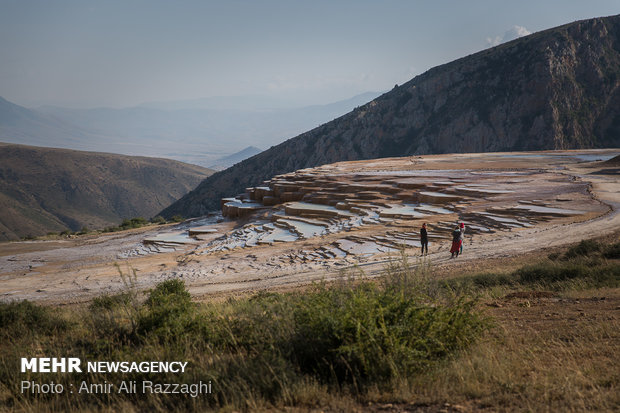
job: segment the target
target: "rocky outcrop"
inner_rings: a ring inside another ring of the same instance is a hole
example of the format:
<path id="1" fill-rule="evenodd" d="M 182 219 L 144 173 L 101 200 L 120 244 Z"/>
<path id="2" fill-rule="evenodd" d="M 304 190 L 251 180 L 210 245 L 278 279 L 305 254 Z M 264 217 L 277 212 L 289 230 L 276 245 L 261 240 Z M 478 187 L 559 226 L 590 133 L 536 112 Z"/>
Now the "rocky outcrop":
<path id="1" fill-rule="evenodd" d="M 289 140 L 208 178 L 193 191 L 162 212 L 165 217 L 174 215 L 197 216 L 219 208 L 219 199 L 239 193 L 275 175 L 300 169 L 339 161 L 434 153 L 477 152 L 612 147 L 620 147 L 620 15 L 581 21 L 541 32 L 480 52 L 432 69 L 370 102 L 335 120 Z"/>

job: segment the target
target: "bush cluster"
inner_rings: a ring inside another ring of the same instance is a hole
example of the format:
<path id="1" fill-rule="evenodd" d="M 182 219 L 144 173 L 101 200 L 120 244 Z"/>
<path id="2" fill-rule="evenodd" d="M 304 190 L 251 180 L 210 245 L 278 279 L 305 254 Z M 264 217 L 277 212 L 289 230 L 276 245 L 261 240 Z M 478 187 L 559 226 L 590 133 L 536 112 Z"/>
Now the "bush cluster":
<path id="1" fill-rule="evenodd" d="M 136 217 L 129 219 L 124 219 L 119 226 L 112 226 L 104 228 L 102 232 L 106 233 L 111 232 L 115 232 L 129 229 L 140 228 L 144 226 L 149 225 L 149 223 L 160 224 L 164 224 L 168 222 L 164 218 L 160 216 L 156 216 L 149 221 L 142 217 Z"/>
<path id="2" fill-rule="evenodd" d="M 556 253 L 549 255 L 547 260 L 524 266 L 508 274 L 488 273 L 478 274 L 449 280 L 445 285 L 454 290 L 468 292 L 498 286 L 531 286 L 536 285 L 547 288 L 556 289 L 561 289 L 578 284 L 587 287 L 620 287 L 620 264 L 612 260 L 620 258 L 620 242 L 609 244 L 604 244 L 591 240 L 585 240 L 567 250 L 564 254 Z"/>
<path id="3" fill-rule="evenodd" d="M 61 335 L 57 318 L 46 319 L 52 310 L 26 302 L 0 307 L 0 321 L 5 325 L 27 325 L 34 333 L 58 334 L 52 341 L 55 348 L 61 347 L 74 356 L 99 360 L 176 359 L 191 361 L 191 371 L 182 380 L 212 380 L 215 394 L 203 400 L 210 406 L 244 406 L 248 400 L 260 400 L 264 403 L 291 402 L 296 391 L 309 383 L 326 384 L 357 394 L 371 387 L 386 388 L 430 368 L 451 354 L 470 345 L 488 325 L 475 309 L 473 300 L 455 296 L 431 297 L 418 288 L 420 283 L 402 281 L 417 274 L 410 273 L 382 284 L 350 280 L 335 286 L 319 284 L 302 293 L 259 293 L 250 298 L 232 299 L 224 303 L 195 304 L 181 279 L 162 281 L 143 298 L 134 289 L 135 274 L 124 274 L 119 270 L 128 287 L 124 293 L 95 298 L 74 324 L 65 324 Z M 192 408 L 192 400 L 181 396 L 162 396 L 158 399 L 115 394 L 116 403 L 128 398 L 137 403 L 153 403 L 173 409 Z M 150 379 L 139 374 L 122 377 L 126 380 Z M 15 383 L 4 383 L 9 388 L 19 388 Z M 97 396 L 93 396 L 93 403 L 101 403 Z"/>

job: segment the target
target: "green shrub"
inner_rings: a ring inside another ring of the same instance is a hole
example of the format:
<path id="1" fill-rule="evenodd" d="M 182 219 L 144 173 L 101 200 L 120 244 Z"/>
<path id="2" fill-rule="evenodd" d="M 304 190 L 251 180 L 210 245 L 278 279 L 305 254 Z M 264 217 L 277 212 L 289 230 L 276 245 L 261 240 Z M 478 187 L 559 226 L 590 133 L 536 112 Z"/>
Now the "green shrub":
<path id="1" fill-rule="evenodd" d="M 90 305 L 89 304 L 89 309 L 94 312 L 101 311 L 106 311 L 113 310 L 117 308 L 122 305 L 128 304 L 131 299 L 129 293 L 119 293 L 121 294 L 109 295 L 104 295 L 94 298 Z"/>
<path id="2" fill-rule="evenodd" d="M 475 293 L 480 290 L 501 286 L 511 286 L 518 283 L 518 278 L 513 274 L 489 273 L 481 273 L 468 276 L 454 278 L 443 281 L 440 285 L 457 294 L 470 294 Z"/>
<path id="3" fill-rule="evenodd" d="M 183 216 L 179 215 L 175 215 L 172 217 L 172 221 L 176 223 L 179 223 L 184 221 L 184 220 Z"/>
<path id="4" fill-rule="evenodd" d="M 484 323 L 473 309 L 474 301 L 461 299 L 440 305 L 428 302 L 411 290 L 381 289 L 370 283 L 363 283 L 357 286 L 338 289 L 319 288 L 315 293 L 304 295 L 294 312 L 295 330 L 292 340 L 292 351 L 293 359 L 301 371 L 312 374 L 327 382 L 347 383 L 359 386 L 367 384 L 388 385 L 392 379 L 403 378 L 427 368 L 434 362 L 456 350 L 467 346 L 484 328 Z"/>
<path id="5" fill-rule="evenodd" d="M 151 219 L 151 223 L 157 224 L 162 225 L 160 224 L 165 224 L 167 221 L 160 215 L 159 215 L 152 218 Z"/>
<path id="6" fill-rule="evenodd" d="M 485 273 L 487 274 L 478 274 L 471 277 L 473 283 L 476 287 L 481 288 L 489 288 L 497 286 L 508 285 L 514 284 L 514 276 L 507 274 Z"/>
<path id="7" fill-rule="evenodd" d="M 196 321 L 195 314 L 195 306 L 191 301 L 191 297 L 185 286 L 183 281 L 176 279 L 171 279 L 158 284 L 150 293 L 148 298 L 145 303 L 145 309 L 138 318 L 137 333 L 143 337 L 149 336 L 157 338 L 161 341 L 170 341 L 178 339 L 192 331 L 191 330 L 192 324 Z"/>
<path id="8" fill-rule="evenodd" d="M 579 244 L 568 249 L 564 256 L 567 258 L 574 258 L 580 256 L 588 256 L 596 252 L 599 252 L 601 248 L 600 244 L 595 241 L 591 240 L 582 240 Z"/>
<path id="9" fill-rule="evenodd" d="M 577 278 L 585 278 L 591 275 L 590 267 L 580 263 L 564 263 L 543 262 L 535 264 L 528 265 L 518 269 L 515 273 L 518 277 L 520 283 L 540 283 L 545 284 Z"/>
<path id="10" fill-rule="evenodd" d="M 548 287 L 562 287 L 562 283 L 569 281 L 577 281 L 582 285 L 586 285 L 592 287 L 613 287 L 620 286 L 620 265 L 612 263 L 608 264 L 595 260 L 572 260 L 574 261 L 554 262 L 543 262 L 523 267 L 516 271 L 515 274 L 521 284 L 537 284 Z"/>
<path id="11" fill-rule="evenodd" d="M 148 224 L 148 221 L 145 219 L 141 217 L 135 217 L 137 218 L 133 218 L 129 221 L 131 222 L 132 226 L 136 227 L 143 226 Z"/>
<path id="12" fill-rule="evenodd" d="M 54 309 L 37 305 L 27 300 L 16 302 L 0 303 L 0 334 L 7 337 L 20 336 L 25 333 L 40 334 L 52 334 L 56 332 L 65 330 L 68 326 L 67 321 L 58 315 Z"/>
<path id="13" fill-rule="evenodd" d="M 134 228 L 139 228 L 148 224 L 147 220 L 141 217 L 136 217 L 134 218 L 128 219 L 124 219 L 121 223 L 119 227 L 124 230 Z"/>
<path id="14" fill-rule="evenodd" d="M 604 251 L 603 254 L 604 257 L 610 259 L 616 259 L 620 258 L 620 242 L 617 242 L 617 243 L 610 245 L 607 246 Z"/>

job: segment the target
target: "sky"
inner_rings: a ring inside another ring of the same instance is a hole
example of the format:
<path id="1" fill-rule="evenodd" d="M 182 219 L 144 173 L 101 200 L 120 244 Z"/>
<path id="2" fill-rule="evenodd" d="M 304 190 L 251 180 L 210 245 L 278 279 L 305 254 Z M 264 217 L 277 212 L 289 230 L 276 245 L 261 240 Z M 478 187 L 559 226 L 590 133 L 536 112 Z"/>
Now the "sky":
<path id="1" fill-rule="evenodd" d="M 29 107 L 48 104 L 71 107 L 129 107 L 145 102 L 184 100 L 215 96 L 238 96 L 255 95 L 286 98 L 309 104 L 327 103 L 348 98 L 362 92 L 388 90 L 433 67 L 517 37 L 581 19 L 620 14 L 619 0 L 454 1 L 374 0 L 176 0 L 0 0 L 0 96 L 15 103 Z"/>

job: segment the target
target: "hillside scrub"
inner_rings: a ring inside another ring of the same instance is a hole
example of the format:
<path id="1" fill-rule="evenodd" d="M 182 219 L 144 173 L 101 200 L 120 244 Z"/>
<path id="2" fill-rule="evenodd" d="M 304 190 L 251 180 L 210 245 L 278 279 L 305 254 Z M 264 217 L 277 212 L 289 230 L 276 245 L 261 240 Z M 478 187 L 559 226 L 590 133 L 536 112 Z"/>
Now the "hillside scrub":
<path id="1" fill-rule="evenodd" d="M 72 400 L 83 408 L 91 408 L 98 405 L 117 406 L 125 402 L 137 403 L 143 409 L 195 409 L 199 406 L 248 408 L 293 402 L 309 387 L 327 386 L 355 395 L 377 386 L 388 390 L 398 382 L 433 368 L 452 354 L 469 346 L 484 332 L 488 324 L 475 308 L 475 300 L 450 294 L 439 297 L 429 297 L 408 278 L 420 276 L 413 271 L 380 284 L 350 279 L 334 286 L 319 283 L 303 293 L 259 293 L 252 297 L 219 303 L 199 304 L 192 302 L 183 282 L 177 278 L 161 282 L 142 300 L 135 293 L 129 280 L 126 293 L 98 297 L 87 307 L 72 312 L 56 310 L 26 302 L 0 305 L 0 316 L 8 342 L 3 345 L 1 352 L 2 363 L 9 367 L 0 374 L 0 381 L 11 392 L 2 400 L 5 406 L 31 407 L 35 406 L 59 407 L 68 401 L 61 396 L 20 394 L 14 390 L 19 388 L 18 360 L 38 349 L 37 354 L 66 354 L 86 360 L 188 360 L 191 366 L 184 375 L 165 374 L 154 377 L 141 373 L 125 373 L 119 380 L 156 380 L 160 382 L 213 382 L 213 393 L 199 400 L 181 395 L 163 395 L 148 397 L 133 394 L 83 395 Z M 57 375 L 53 381 L 69 386 L 73 379 L 91 382 L 112 382 L 115 376 L 92 373 L 74 375 Z M 25 324 L 37 340 L 28 340 L 17 333 Z M 32 373 L 28 380 L 49 380 L 50 376 Z M 136 276 L 119 270 L 127 281 Z"/>
<path id="2" fill-rule="evenodd" d="M 129 219 L 124 219 L 119 226 L 111 226 L 107 227 L 102 230 L 103 233 L 123 231 L 124 230 L 140 228 L 146 226 L 153 224 L 158 225 L 162 225 L 168 223 L 178 223 L 183 221 L 183 218 L 175 216 L 174 218 L 168 221 L 161 216 L 162 215 L 158 215 L 148 220 L 142 217 L 136 217 Z"/>
<path id="3" fill-rule="evenodd" d="M 620 263 L 614 260 L 620 258 L 620 242 L 609 244 L 602 244 L 592 240 L 585 240 L 568 249 L 564 254 L 553 253 L 545 260 L 526 265 L 510 273 L 483 273 L 454 278 L 441 283 L 445 287 L 457 291 L 469 293 L 495 287 L 517 288 L 522 287 L 537 287 L 555 290 L 562 290 L 580 288 L 611 288 L 620 287 Z"/>

